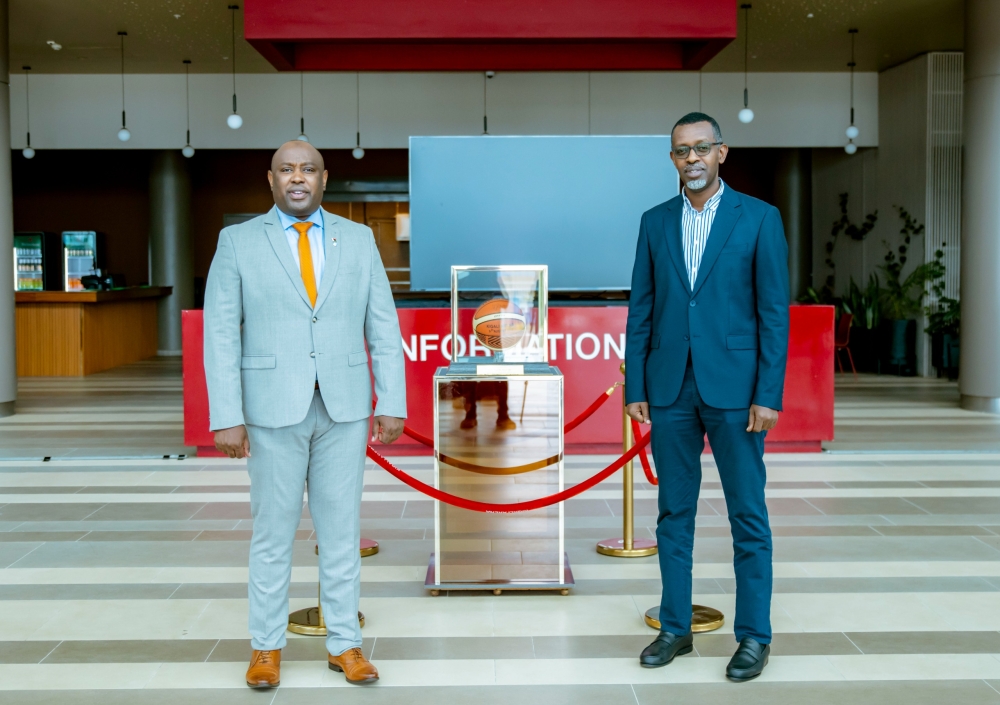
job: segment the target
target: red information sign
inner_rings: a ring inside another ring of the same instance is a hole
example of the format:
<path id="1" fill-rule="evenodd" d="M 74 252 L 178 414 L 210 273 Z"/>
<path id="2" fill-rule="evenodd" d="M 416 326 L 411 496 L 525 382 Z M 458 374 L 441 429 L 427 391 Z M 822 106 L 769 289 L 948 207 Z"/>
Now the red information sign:
<path id="1" fill-rule="evenodd" d="M 833 307 L 824 306 L 793 306 L 783 414 L 778 427 L 767 436 L 768 450 L 819 451 L 821 441 L 833 439 Z M 624 358 L 627 306 L 561 307 L 549 308 L 549 361 L 565 375 L 565 418 L 569 421 L 589 406 L 601 393 L 623 378 L 619 368 Z M 445 308 L 403 308 L 398 310 L 406 365 L 408 412 L 407 426 L 425 435 L 433 436 L 432 376 L 437 368 L 448 364 L 451 355 L 450 312 Z M 202 311 L 184 311 L 184 394 L 185 444 L 208 450 L 212 445 L 202 355 Z M 566 435 L 567 452 L 620 452 L 622 427 L 621 390 L 589 419 Z M 460 339 L 458 354 L 486 355 L 485 351 L 471 334 Z M 394 446 L 383 448 L 388 452 L 427 452 L 426 448 L 404 436 Z M 472 309 L 462 312 L 470 321 L 472 313 Z"/>

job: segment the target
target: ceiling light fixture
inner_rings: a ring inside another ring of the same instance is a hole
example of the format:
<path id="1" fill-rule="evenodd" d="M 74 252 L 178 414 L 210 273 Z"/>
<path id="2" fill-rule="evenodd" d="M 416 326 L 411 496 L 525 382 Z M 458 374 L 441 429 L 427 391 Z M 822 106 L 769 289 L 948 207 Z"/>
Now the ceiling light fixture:
<path id="1" fill-rule="evenodd" d="M 122 96 L 122 125 L 117 134 L 118 139 L 123 142 L 127 142 L 131 136 L 130 132 L 126 126 L 125 93 L 125 70 L 124 47 L 124 39 L 127 35 L 127 31 L 119 31 L 118 34 L 120 38 L 121 74 Z"/>
<path id="2" fill-rule="evenodd" d="M 846 153 L 850 155 L 856 154 L 857 146 L 854 141 L 859 135 L 859 130 L 854 124 L 855 111 L 854 110 L 854 74 L 856 65 L 855 58 L 855 38 L 858 32 L 857 28 L 852 28 L 848 30 L 851 40 L 851 60 L 848 64 L 850 71 L 850 124 L 846 130 L 846 135 L 848 138 L 848 143 L 844 148 Z"/>
<path id="3" fill-rule="evenodd" d="M 55 51 L 59 51 L 63 48 L 62 45 L 52 40 L 49 40 L 45 43 L 48 45 Z"/>
<path id="4" fill-rule="evenodd" d="M 304 127 L 304 74 L 300 71 L 300 133 L 296 139 L 299 141 L 309 142 L 308 136 L 306 135 Z"/>
<path id="5" fill-rule="evenodd" d="M 360 74 L 356 72 L 356 146 L 352 151 L 352 156 L 356 159 L 362 159 L 365 155 L 365 151 L 360 144 Z"/>
<path id="6" fill-rule="evenodd" d="M 489 135 L 488 129 L 487 106 L 487 82 L 495 76 L 495 71 L 487 71 L 484 73 L 483 94 L 483 135 Z"/>
<path id="7" fill-rule="evenodd" d="M 22 150 L 22 155 L 27 159 L 32 159 L 35 155 L 35 151 L 31 146 L 30 119 L 30 88 L 29 81 L 31 66 L 23 66 L 22 68 L 26 73 L 25 77 L 26 87 L 26 114 L 27 136 L 27 144 L 26 148 Z"/>
<path id="8" fill-rule="evenodd" d="M 186 137 L 186 142 L 181 151 L 184 157 L 189 158 L 195 154 L 195 150 L 190 143 L 190 104 L 189 81 L 189 69 L 192 61 L 186 58 L 183 62 L 185 66 L 186 80 L 186 122 L 187 126 Z"/>
<path id="9" fill-rule="evenodd" d="M 738 112 L 738 118 L 742 123 L 747 124 L 753 121 L 754 117 L 754 112 L 748 107 L 748 57 L 749 29 L 749 11 L 753 6 L 749 3 L 743 3 L 740 8 L 744 10 L 745 18 L 744 26 L 745 40 L 744 65 L 744 73 L 745 83 L 743 97 L 744 107 Z"/>
<path id="10" fill-rule="evenodd" d="M 228 126 L 232 129 L 238 129 L 243 125 L 243 120 L 237 111 L 236 76 L 235 27 L 235 18 L 236 12 L 239 8 L 239 5 L 233 4 L 227 7 L 231 11 L 232 21 L 232 29 L 231 33 L 232 43 L 232 70 L 233 84 L 232 113 L 227 119 Z"/>

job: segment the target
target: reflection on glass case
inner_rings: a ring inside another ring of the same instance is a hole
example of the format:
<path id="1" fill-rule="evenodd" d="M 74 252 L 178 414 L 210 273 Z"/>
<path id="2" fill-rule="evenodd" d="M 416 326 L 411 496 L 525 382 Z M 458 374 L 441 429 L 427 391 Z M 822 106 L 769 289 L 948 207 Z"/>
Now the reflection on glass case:
<path id="1" fill-rule="evenodd" d="M 455 351 L 455 362 L 469 361 L 472 357 L 491 357 L 493 362 L 544 362 L 548 360 L 547 337 L 547 286 L 548 270 L 546 265 L 513 265 L 509 266 L 451 266 L 451 300 L 452 334 L 450 350 Z M 472 317 L 460 314 L 460 308 L 473 310 Z"/>
<path id="2" fill-rule="evenodd" d="M 564 490 L 563 459 L 563 378 L 561 372 L 547 363 L 547 267 L 543 265 L 452 267 L 452 363 L 434 376 L 435 487 L 451 494 L 486 503 L 509 504 L 546 497 Z M 566 589 L 574 584 L 564 551 L 564 512 L 562 503 L 526 512 L 480 513 L 435 501 L 435 551 L 425 584 L 429 589 Z"/>

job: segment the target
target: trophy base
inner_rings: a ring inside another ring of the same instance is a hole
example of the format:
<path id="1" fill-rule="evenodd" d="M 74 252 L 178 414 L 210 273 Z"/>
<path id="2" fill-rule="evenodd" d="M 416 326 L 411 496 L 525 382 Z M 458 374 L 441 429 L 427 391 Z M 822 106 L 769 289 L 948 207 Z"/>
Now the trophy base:
<path id="1" fill-rule="evenodd" d="M 702 633 L 714 631 L 722 627 L 725 621 L 723 613 L 713 608 L 693 604 L 691 630 L 695 633 Z M 658 616 L 660 607 L 656 606 L 647 610 L 644 616 L 645 623 L 652 628 L 659 630 L 661 626 Z"/>
<path id="2" fill-rule="evenodd" d="M 656 541 L 647 539 L 633 539 L 633 548 L 626 548 L 624 539 L 607 539 L 599 542 L 596 549 L 599 554 L 617 557 L 641 557 L 655 555 L 657 552 L 657 545 Z"/>

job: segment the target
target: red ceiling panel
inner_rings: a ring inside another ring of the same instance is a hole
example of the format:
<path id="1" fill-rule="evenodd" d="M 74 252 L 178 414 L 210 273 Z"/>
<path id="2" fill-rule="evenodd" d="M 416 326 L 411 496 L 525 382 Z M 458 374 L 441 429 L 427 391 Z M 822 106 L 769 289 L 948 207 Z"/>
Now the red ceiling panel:
<path id="1" fill-rule="evenodd" d="M 368 70 L 391 71 L 514 70 L 653 70 L 698 69 L 736 36 L 736 1 L 730 0 L 301 0 L 245 0 L 245 37 L 279 70 Z"/>

